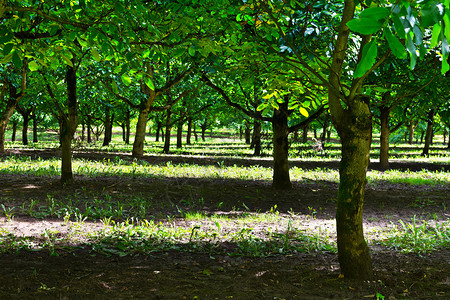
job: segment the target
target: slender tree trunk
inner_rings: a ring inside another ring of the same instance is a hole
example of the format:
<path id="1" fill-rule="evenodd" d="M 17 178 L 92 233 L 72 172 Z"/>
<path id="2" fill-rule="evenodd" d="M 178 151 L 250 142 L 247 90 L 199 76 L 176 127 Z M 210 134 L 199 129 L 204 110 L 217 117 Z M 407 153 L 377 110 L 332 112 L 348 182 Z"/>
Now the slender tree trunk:
<path id="1" fill-rule="evenodd" d="M 308 125 L 304 127 L 303 130 L 302 139 L 302 143 L 307 143 L 308 139 L 308 135 L 309 125 Z"/>
<path id="2" fill-rule="evenodd" d="M 207 121 L 205 121 L 205 122 L 201 124 L 201 137 L 203 142 L 205 142 L 205 137 L 207 126 Z"/>
<path id="3" fill-rule="evenodd" d="M 73 180 L 72 165 L 72 152 L 71 145 L 78 123 L 78 107 L 76 89 L 77 82 L 76 79 L 76 69 L 68 65 L 66 75 L 66 79 L 68 99 L 68 115 L 63 118 L 61 134 L 61 177 L 60 182 L 63 184 Z"/>
<path id="4" fill-rule="evenodd" d="M 26 88 L 26 80 L 27 64 L 25 59 L 23 62 L 21 86 L 22 89 L 20 94 L 17 93 L 17 89 L 12 83 L 8 83 L 7 85 L 9 89 L 9 99 L 6 101 L 2 98 L 0 102 L 7 103 L 5 107 L 2 114 L 0 116 L 0 153 L 5 153 L 5 149 L 6 129 L 10 119 L 11 118 L 18 103 L 23 96 Z M 2 97 L 4 95 L 3 90 L 1 93 Z M 6 89 L 6 85 L 2 88 Z"/>
<path id="5" fill-rule="evenodd" d="M 106 105 L 105 108 L 105 112 L 104 129 L 105 127 L 104 135 L 103 146 L 107 146 L 110 144 L 111 130 L 111 122 L 112 124 L 111 118 L 110 107 Z"/>
<path id="6" fill-rule="evenodd" d="M 193 133 L 195 138 L 195 142 L 198 142 L 198 135 L 196 129 L 197 125 L 196 127 L 196 123 L 193 123 Z"/>
<path id="7" fill-rule="evenodd" d="M 147 121 L 148 121 L 149 111 L 150 107 L 146 108 L 140 109 L 137 123 L 136 128 L 135 138 L 133 146 L 132 155 L 134 157 L 142 157 L 144 154 L 144 149 L 145 137 Z"/>
<path id="8" fill-rule="evenodd" d="M 32 112 L 33 126 L 33 143 L 37 143 L 38 141 L 38 130 L 37 126 L 38 122 L 38 118 L 36 114 L 36 108 L 34 108 Z"/>
<path id="9" fill-rule="evenodd" d="M 159 142 L 160 134 L 162 127 L 162 122 L 158 120 L 159 121 L 156 121 L 157 126 L 156 133 L 155 141 L 158 142 Z"/>
<path id="10" fill-rule="evenodd" d="M 17 121 L 13 121 L 12 128 L 12 134 L 11 141 L 14 142 L 15 142 L 17 129 L 18 122 Z"/>
<path id="11" fill-rule="evenodd" d="M 88 143 L 92 143 L 92 139 L 91 132 L 92 132 L 91 127 L 91 117 L 88 113 L 87 118 L 87 141 Z"/>
<path id="12" fill-rule="evenodd" d="M 121 122 L 120 127 L 121 125 L 122 133 L 122 138 L 123 142 L 127 143 L 126 142 L 126 124 L 125 122 Z"/>
<path id="13" fill-rule="evenodd" d="M 287 108 L 287 102 L 280 105 L 280 110 L 274 110 L 272 125 L 273 127 L 273 160 L 274 158 L 273 167 L 273 180 L 272 187 L 278 189 L 290 189 L 292 186 L 290 179 L 289 171 L 288 152 L 288 136 L 289 132 L 288 127 L 288 118 L 285 110 L 283 109 Z"/>
<path id="14" fill-rule="evenodd" d="M 448 143 L 448 147 L 446 148 L 450 149 L 450 125 L 449 128 L 449 132 L 448 130 L 449 134 Z"/>
<path id="15" fill-rule="evenodd" d="M 177 130 L 177 143 L 176 147 L 179 149 L 182 148 L 182 134 L 183 124 L 180 120 L 178 123 Z"/>
<path id="16" fill-rule="evenodd" d="M 381 133 L 380 138 L 380 165 L 381 169 L 385 170 L 389 168 L 389 135 L 390 137 L 389 120 L 390 108 L 386 106 L 382 105 L 380 108 Z"/>
<path id="17" fill-rule="evenodd" d="M 126 126 L 126 131 L 125 142 L 127 145 L 130 144 L 130 140 L 131 126 L 131 120 L 130 122 L 131 117 L 131 113 L 129 109 L 127 109 L 125 122 L 126 122 L 125 128 Z"/>
<path id="18" fill-rule="evenodd" d="M 29 114 L 24 114 L 23 117 L 22 137 L 22 144 L 24 145 L 28 145 L 28 134 L 29 118 Z"/>
<path id="19" fill-rule="evenodd" d="M 427 121 L 427 125 L 425 139 L 425 143 L 424 148 L 422 154 L 422 156 L 429 156 L 429 150 L 431 143 L 432 140 L 433 128 L 434 111 L 433 109 L 429 111 Z"/>
<path id="20" fill-rule="evenodd" d="M 251 149 L 253 145 L 253 147 L 254 151 L 253 156 L 260 156 L 261 154 L 261 122 L 255 119 L 253 133 L 252 138 L 252 142 Z"/>
<path id="21" fill-rule="evenodd" d="M 187 130 L 186 143 L 187 145 L 191 145 L 192 126 L 192 118 L 189 118 L 188 121 L 188 126 Z"/>
<path id="22" fill-rule="evenodd" d="M 250 125 L 247 121 L 245 124 L 245 143 L 247 144 L 251 144 L 251 130 Z"/>
<path id="23" fill-rule="evenodd" d="M 166 123 L 165 140 L 163 151 L 164 154 L 169 154 L 170 149 L 171 127 L 172 129 L 171 120 L 171 114 L 172 114 L 170 110 L 168 110 L 167 113 Z"/>

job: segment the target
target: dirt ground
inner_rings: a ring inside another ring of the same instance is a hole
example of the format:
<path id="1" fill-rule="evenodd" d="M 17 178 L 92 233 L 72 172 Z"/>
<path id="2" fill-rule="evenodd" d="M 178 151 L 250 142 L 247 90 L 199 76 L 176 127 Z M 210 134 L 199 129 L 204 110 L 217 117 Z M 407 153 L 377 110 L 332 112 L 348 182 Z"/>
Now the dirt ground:
<path id="1" fill-rule="evenodd" d="M 339 266 L 336 254 L 329 252 L 301 253 L 284 256 L 273 256 L 260 258 L 222 255 L 214 255 L 175 251 L 157 252 L 150 255 L 126 256 L 104 255 L 96 253 L 86 246 L 81 246 L 71 251 L 60 251 L 58 256 L 51 256 L 48 250 L 28 251 L 0 254 L 0 299 L 251 299 L 378 299 L 445 299 L 450 299 L 450 248 L 425 254 L 405 254 L 377 245 L 370 245 L 376 278 L 369 282 L 358 282 L 339 277 Z M 64 186 L 59 185 L 58 178 L 0 175 L 0 193 L 3 205 L 17 207 L 31 198 L 45 200 L 50 195 L 58 199 L 73 193 L 135 193 L 160 201 L 177 201 L 178 196 L 185 193 L 187 187 L 203 199 L 200 209 L 206 213 L 218 213 L 218 203 L 225 203 L 220 208 L 222 213 L 245 204 L 248 210 L 265 212 L 276 205 L 281 214 L 293 211 L 299 215 L 311 213 L 311 207 L 317 208 L 316 218 L 308 220 L 307 226 L 314 226 L 314 222 L 332 220 L 335 212 L 337 184 L 329 182 L 294 183 L 293 189 L 288 191 L 273 190 L 268 182 L 253 182 L 226 180 L 177 179 L 101 178 L 87 178 L 77 176 L 74 183 Z M 450 218 L 450 186 L 431 186 L 414 187 L 407 185 L 381 183 L 367 188 L 365 207 L 365 227 L 385 226 L 400 219 L 409 221 L 414 215 L 421 220 L 430 220 L 434 217 L 443 220 Z M 15 227 L 20 234 L 63 221 L 51 219 L 32 219 L 26 216 L 16 215 L 12 223 L 1 217 L 0 227 Z M 164 206 L 158 211 L 149 212 L 155 215 L 177 214 L 170 206 Z M 407 165 L 401 165 L 412 170 L 420 167 L 412 164 Z M 20 221 L 27 222 L 27 226 L 19 228 Z M 170 191 L 170 199 L 166 196 L 168 186 Z"/>

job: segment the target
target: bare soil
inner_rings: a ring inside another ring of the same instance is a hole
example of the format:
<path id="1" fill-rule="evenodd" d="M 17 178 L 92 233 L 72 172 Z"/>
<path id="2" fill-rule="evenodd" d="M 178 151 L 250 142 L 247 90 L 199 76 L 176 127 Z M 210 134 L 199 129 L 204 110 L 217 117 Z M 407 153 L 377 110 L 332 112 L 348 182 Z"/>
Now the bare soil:
<path id="1" fill-rule="evenodd" d="M 157 252 L 150 255 L 128 256 L 102 255 L 85 246 L 80 246 L 68 251 L 59 251 L 57 256 L 51 256 L 48 250 L 14 252 L 0 255 L 0 299 L 133 299 L 248 299 L 376 299 L 378 293 L 388 299 L 450 299 L 450 248 L 423 254 L 407 254 L 376 245 L 371 245 L 375 277 L 373 281 L 360 282 L 339 277 L 339 265 L 337 255 L 330 252 L 298 253 L 286 256 L 254 257 L 237 257 L 224 254 L 211 256 L 203 253 L 171 251 Z M 151 213 L 156 219 L 178 214 L 169 202 L 181 204 L 180 199 L 189 191 L 194 198 L 203 200 L 194 208 L 207 213 L 226 213 L 243 207 L 243 202 L 248 212 L 265 212 L 276 206 L 281 215 L 293 212 L 300 216 L 311 214 L 311 207 L 316 210 L 315 218 L 305 218 L 305 226 L 313 227 L 326 222 L 332 223 L 336 208 L 337 184 L 329 182 L 294 182 L 293 190 L 281 191 L 272 189 L 269 182 L 250 182 L 246 181 L 179 178 L 152 179 L 111 177 L 94 179 L 77 176 L 72 184 L 61 186 L 56 178 L 8 175 L 0 175 L 0 190 L 1 202 L 7 207 L 18 207 L 32 198 L 44 203 L 49 196 L 59 200 L 71 194 L 131 194 L 136 193 L 160 203 Z M 374 186 L 367 186 L 365 208 L 365 229 L 385 227 L 399 220 L 411 220 L 414 215 L 419 220 L 448 220 L 450 216 L 450 186 L 414 186 L 385 183 L 380 183 Z M 50 219 L 35 219 L 19 214 L 11 221 L 1 218 L 0 228 L 13 229 L 17 235 L 31 235 L 42 232 L 44 228 L 63 227 L 62 220 Z M 79 153 L 75 155 L 91 159 L 103 159 L 105 154 Z M 154 163 L 164 163 L 162 158 L 149 156 L 144 158 Z M 55 155 L 50 153 L 26 152 L 33 157 Z M 401 168 L 418 169 L 422 166 L 404 163 Z M 168 157 L 176 163 L 186 158 Z M 203 164 L 205 160 L 197 159 L 196 164 Z M 86 223 L 93 228 L 99 223 Z M 184 209 L 193 208 L 192 203 Z M 224 163 L 234 164 L 233 160 Z"/>

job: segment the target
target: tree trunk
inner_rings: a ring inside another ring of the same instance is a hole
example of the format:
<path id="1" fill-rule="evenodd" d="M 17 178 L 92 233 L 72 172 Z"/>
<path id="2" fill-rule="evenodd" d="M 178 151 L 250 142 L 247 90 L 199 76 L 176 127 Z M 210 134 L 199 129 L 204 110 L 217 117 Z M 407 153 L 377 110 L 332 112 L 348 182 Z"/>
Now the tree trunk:
<path id="1" fill-rule="evenodd" d="M 254 125 L 251 148 L 253 147 L 254 151 L 253 156 L 260 156 L 261 154 L 261 122 L 257 120 L 255 120 Z"/>
<path id="2" fill-rule="evenodd" d="M 14 120 L 12 126 L 12 134 L 11 141 L 14 142 L 15 142 L 17 129 L 18 122 Z"/>
<path id="3" fill-rule="evenodd" d="M 33 126 L 33 143 L 37 143 L 38 141 L 38 129 L 37 131 L 38 118 L 36 114 L 36 108 L 33 108 L 32 112 Z"/>
<path id="4" fill-rule="evenodd" d="M 60 182 L 63 184 L 73 180 L 72 165 L 72 158 L 71 145 L 78 123 L 78 107 L 76 89 L 77 82 L 76 81 L 76 69 L 68 65 L 66 75 L 66 79 L 68 99 L 68 115 L 63 117 L 61 133 L 61 177 Z"/>
<path id="5" fill-rule="evenodd" d="M 446 148 L 450 149 L 450 125 L 449 128 L 449 132 L 448 130 L 449 134 L 448 143 L 448 147 Z"/>
<path id="6" fill-rule="evenodd" d="M 24 94 L 26 86 L 26 75 L 27 65 L 25 60 L 24 62 L 22 72 L 22 90 L 20 94 L 17 93 L 17 89 L 12 83 L 8 83 L 9 87 L 9 99 L 6 101 L 4 99 L 0 99 L 0 102 L 6 102 L 6 107 L 4 108 L 3 112 L 0 117 L 0 153 L 5 153 L 5 147 L 6 131 L 7 125 L 15 110 L 16 106 Z"/>
<path id="7" fill-rule="evenodd" d="M 167 113 L 166 124 L 165 141 L 163 151 L 164 154 L 169 154 L 170 149 L 171 127 L 172 127 L 171 122 L 171 114 L 172 114 L 170 110 L 168 110 Z"/>
<path id="8" fill-rule="evenodd" d="M 247 122 L 245 122 L 245 132 L 244 130 L 245 136 L 245 143 L 247 144 L 251 144 L 251 131 L 250 124 Z"/>
<path id="9" fill-rule="evenodd" d="M 156 131 L 155 141 L 158 142 L 159 142 L 160 134 L 160 133 L 162 129 L 162 122 L 160 121 L 156 121 L 157 128 Z"/>
<path id="10" fill-rule="evenodd" d="M 389 124 L 389 120 L 390 108 L 386 106 L 382 105 L 380 108 L 381 133 L 380 138 L 380 166 L 382 170 L 387 170 L 389 167 L 389 137 L 390 133 Z"/>
<path id="11" fill-rule="evenodd" d="M 189 118 L 188 121 L 188 126 L 187 130 L 186 143 L 187 145 L 191 145 L 192 126 L 192 118 Z"/>
<path id="12" fill-rule="evenodd" d="M 24 114 L 23 117 L 22 137 L 22 144 L 24 145 L 28 145 L 28 134 L 29 118 L 29 114 Z"/>
<path id="13" fill-rule="evenodd" d="M 195 138 L 195 142 L 198 142 L 198 135 L 196 129 L 197 125 L 196 127 L 196 123 L 194 123 L 193 126 L 193 133 Z"/>
<path id="14" fill-rule="evenodd" d="M 121 122 L 120 124 L 122 131 L 122 141 L 126 143 L 126 124 L 125 122 Z"/>
<path id="15" fill-rule="evenodd" d="M 370 109 L 361 99 L 354 102 L 359 102 L 359 107 L 353 110 L 345 110 L 341 120 L 337 122 L 336 126 L 341 140 L 342 148 L 342 157 L 339 170 L 340 176 L 340 181 L 338 193 L 337 214 L 336 218 L 337 224 L 338 250 L 338 255 L 342 274 L 348 278 L 353 278 L 362 280 L 369 279 L 373 277 L 372 265 L 368 247 L 363 235 L 363 206 L 366 181 L 366 175 L 369 162 L 371 140 L 372 134 L 372 123 Z"/>
<path id="16" fill-rule="evenodd" d="M 278 189 L 290 189 L 292 186 L 290 179 L 289 171 L 288 152 L 288 136 L 289 132 L 288 125 L 288 118 L 286 113 L 285 108 L 287 109 L 287 101 L 284 102 L 286 103 L 282 103 L 279 110 L 274 110 L 272 125 L 273 127 L 273 180 L 272 187 Z"/>
<path id="17" fill-rule="evenodd" d="M 201 137 L 203 142 L 205 142 L 205 137 L 207 126 L 207 121 L 205 121 L 205 122 L 201 124 Z"/>
<path id="18" fill-rule="evenodd" d="M 111 140 L 110 141 L 111 133 L 110 135 L 111 129 L 111 119 L 110 108 L 107 104 L 105 107 L 105 111 L 104 128 L 105 128 L 104 135 L 103 145 L 101 146 L 108 146 Z"/>
<path id="19" fill-rule="evenodd" d="M 308 125 L 303 128 L 302 141 L 303 143 L 307 143 L 308 139 L 308 135 L 309 125 Z"/>
<path id="20" fill-rule="evenodd" d="M 177 142 L 176 146 L 178 149 L 182 148 L 182 133 L 183 125 L 182 121 L 180 121 L 178 122 L 177 131 Z"/>
<path id="21" fill-rule="evenodd" d="M 422 156 L 429 156 L 429 150 L 431 143 L 432 140 L 433 128 L 434 111 L 433 109 L 429 111 L 427 121 L 427 125 L 425 139 L 425 143 L 424 148 L 422 154 Z"/>
<path id="22" fill-rule="evenodd" d="M 131 126 L 131 120 L 130 122 L 131 117 L 131 113 L 129 109 L 127 109 L 126 116 L 126 121 L 125 119 L 126 125 L 126 131 L 125 142 L 127 145 L 130 144 L 130 140 Z"/>
<path id="23" fill-rule="evenodd" d="M 89 115 L 87 115 L 87 141 L 88 143 L 92 143 L 91 128 L 91 116 Z"/>
<path id="24" fill-rule="evenodd" d="M 132 155 L 134 157 L 142 157 L 144 154 L 144 145 L 145 141 L 146 129 L 149 113 L 149 108 L 145 107 L 140 109 L 137 123 L 136 128 L 135 138 L 133 146 Z"/>

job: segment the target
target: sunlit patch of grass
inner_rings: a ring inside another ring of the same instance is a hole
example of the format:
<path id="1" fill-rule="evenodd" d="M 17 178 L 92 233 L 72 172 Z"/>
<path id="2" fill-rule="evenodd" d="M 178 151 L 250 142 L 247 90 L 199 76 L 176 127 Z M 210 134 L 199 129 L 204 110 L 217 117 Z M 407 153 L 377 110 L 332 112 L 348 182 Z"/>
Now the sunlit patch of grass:
<path id="1" fill-rule="evenodd" d="M 390 170 L 383 172 L 373 170 L 369 171 L 367 175 L 369 183 L 375 183 L 378 181 L 386 181 L 392 183 L 398 183 L 414 185 L 445 185 L 450 183 L 450 172 L 446 171 L 432 171 L 424 170 L 415 172 L 409 171 Z"/>
<path id="2" fill-rule="evenodd" d="M 439 224 L 431 224 L 431 222 L 423 220 L 421 223 L 418 223 L 414 215 L 412 222 L 405 222 L 399 219 L 399 226 L 391 222 L 391 230 L 386 235 L 383 240 L 378 241 L 383 245 L 401 252 L 425 253 L 442 248 L 450 249 L 450 221 L 446 221 Z"/>

